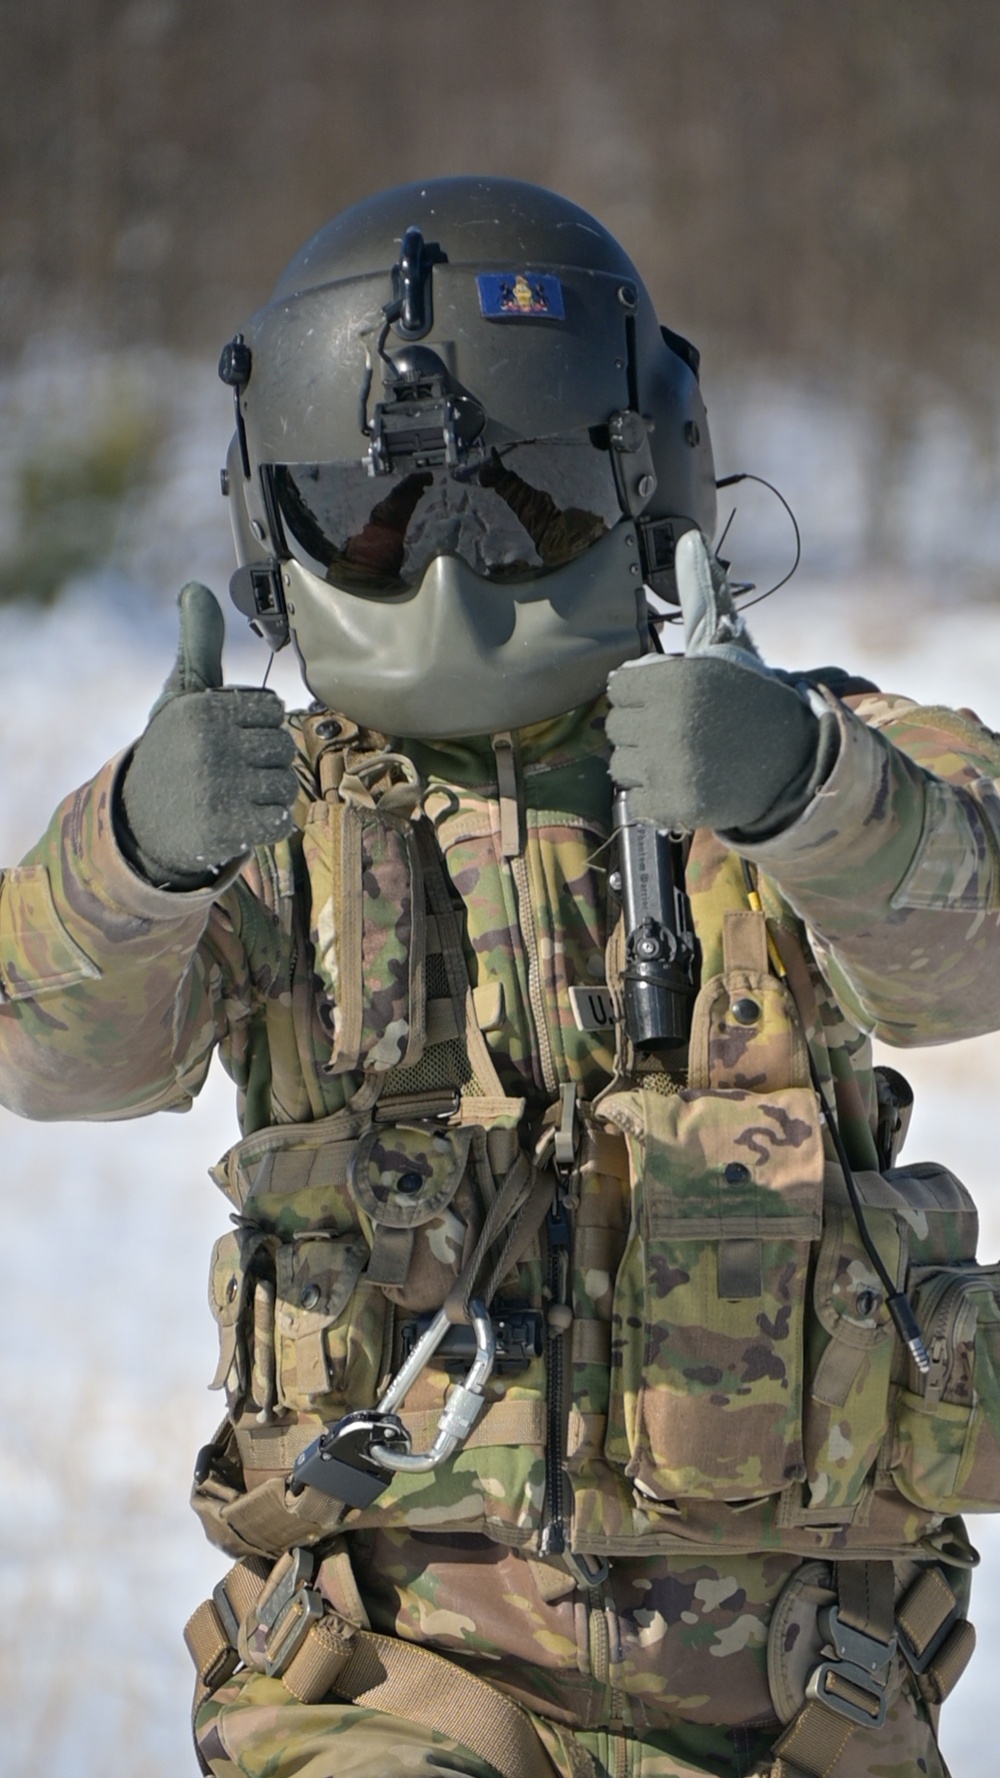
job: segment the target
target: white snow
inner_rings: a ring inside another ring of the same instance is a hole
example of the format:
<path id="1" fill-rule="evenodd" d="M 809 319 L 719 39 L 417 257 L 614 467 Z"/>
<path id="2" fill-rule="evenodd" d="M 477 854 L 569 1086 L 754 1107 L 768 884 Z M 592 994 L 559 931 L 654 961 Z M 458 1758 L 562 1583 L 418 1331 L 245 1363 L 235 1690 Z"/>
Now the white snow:
<path id="1" fill-rule="evenodd" d="M 192 1456 L 213 1430 L 220 1410 L 203 1386 L 214 1367 L 214 1335 L 203 1281 L 211 1242 L 226 1225 L 227 1208 L 205 1171 L 235 1135 L 228 1084 L 215 1073 L 193 1114 L 120 1125 L 29 1125 L 0 1113 L 3 1196 L 0 1287 L 6 1330 L 0 1362 L 0 1716 L 2 1777 L 171 1778 L 194 1769 L 185 1722 L 192 1674 L 179 1636 L 183 1622 L 223 1569 L 185 1506 Z M 134 578 L 77 589 L 47 615 L 2 612 L 0 860 L 13 863 L 37 837 L 58 798 L 138 733 L 172 658 L 172 617 Z M 839 587 L 798 581 L 750 620 L 765 656 L 786 665 L 838 661 L 918 698 L 971 705 L 1000 727 L 1000 609 L 984 604 L 949 605 L 946 590 L 856 579 Z M 1000 1215 L 993 1116 L 1000 1084 L 1000 1038 L 895 1057 L 917 1086 L 918 1107 L 906 1155 L 944 1159 L 975 1189 L 983 1212 L 983 1253 L 1000 1257 Z M 975 1591 L 981 1650 L 945 1717 L 945 1744 L 956 1778 L 989 1778 L 992 1667 L 1000 1651 L 1000 1541 L 996 1521 L 982 1518 L 970 1528 L 992 1563 Z M 229 649 L 229 677 L 259 682 L 267 656 L 250 640 Z M 272 683 L 298 702 L 294 662 L 280 660 Z M 191 537 L 192 558 L 212 562 L 202 531 Z"/>

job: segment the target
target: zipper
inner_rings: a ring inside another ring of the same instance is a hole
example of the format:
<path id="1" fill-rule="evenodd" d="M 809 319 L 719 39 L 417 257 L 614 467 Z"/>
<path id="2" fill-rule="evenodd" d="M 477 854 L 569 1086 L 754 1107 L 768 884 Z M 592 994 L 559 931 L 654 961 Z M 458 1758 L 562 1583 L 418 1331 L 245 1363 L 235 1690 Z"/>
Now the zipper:
<path id="1" fill-rule="evenodd" d="M 518 902 L 518 918 L 527 956 L 529 1000 L 542 1076 L 541 1085 L 552 1095 L 557 1094 L 559 1083 L 547 1023 L 538 937 L 535 924 L 527 860 L 522 854 L 509 860 Z"/>
<path id="2" fill-rule="evenodd" d="M 566 1480 L 564 1472 L 566 1401 L 565 1376 L 565 1330 L 558 1324 L 560 1317 L 549 1320 L 546 1356 L 548 1437 L 546 1448 L 545 1509 L 546 1520 L 540 1538 L 540 1554 L 561 1555 L 566 1551 Z M 557 1187 L 556 1195 L 546 1217 L 548 1260 L 549 1309 L 566 1306 L 569 1277 L 570 1225 L 561 1187 Z"/>
<path id="3" fill-rule="evenodd" d="M 976 1306 L 969 1296 L 976 1287 L 989 1289 L 989 1282 L 980 1271 L 947 1270 L 930 1282 L 922 1302 L 918 1296 L 918 1309 L 931 1366 L 925 1378 L 921 1379 L 921 1392 L 925 1400 L 933 1404 L 943 1399 L 959 1345 L 973 1343 L 977 1324 Z"/>

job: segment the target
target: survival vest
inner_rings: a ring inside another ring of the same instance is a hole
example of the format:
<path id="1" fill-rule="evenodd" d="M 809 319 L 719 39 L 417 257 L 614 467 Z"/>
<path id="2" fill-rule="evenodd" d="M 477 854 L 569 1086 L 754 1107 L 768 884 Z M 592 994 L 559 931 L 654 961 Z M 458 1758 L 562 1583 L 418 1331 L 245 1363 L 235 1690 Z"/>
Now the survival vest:
<path id="1" fill-rule="evenodd" d="M 347 1082 L 344 1109 L 308 1122 L 276 1123 L 239 1141 L 214 1170 L 236 1224 L 215 1246 L 210 1288 L 230 1417 L 200 1461 L 193 1501 L 213 1541 L 236 1556 L 274 1555 L 360 1527 L 403 1525 L 477 1532 L 529 1552 L 603 1556 L 675 1549 L 690 1554 L 774 1549 L 822 1555 L 967 1557 L 953 1513 L 1000 1509 L 1000 1269 L 976 1266 L 977 1213 L 966 1189 L 942 1166 L 878 1167 L 869 1107 L 845 1068 L 834 1082 L 813 966 L 798 921 L 764 886 L 764 910 L 749 906 L 741 862 L 709 834 L 696 835 L 687 877 L 703 966 L 684 1080 L 633 1056 L 622 1031 L 620 923 L 612 929 L 604 967 L 611 1028 L 592 1029 L 568 1006 L 561 1069 L 542 1054 L 542 1093 L 501 1072 L 488 1035 L 503 1014 L 497 981 L 470 982 L 462 929 L 442 857 L 489 833 L 517 896 L 531 897 L 548 870 L 550 898 L 578 884 L 607 835 L 566 818 L 541 858 L 503 736 L 495 738 L 500 807 L 422 789 L 411 761 L 344 719 L 306 722 L 311 792 L 300 837 L 317 989 L 328 1005 L 329 1071 Z M 433 1317 L 448 1303 L 456 1329 L 414 1381 L 398 1411 L 416 1451 L 427 1451 L 470 1358 L 465 1316 L 471 1296 L 487 1300 L 500 1342 L 483 1413 L 456 1452 L 425 1473 L 396 1473 L 368 1506 L 351 1506 L 315 1488 L 290 1489 L 291 1466 L 324 1426 L 376 1402 Z M 873 1238 L 892 1277 L 909 1292 L 931 1355 L 931 1373 L 921 1377 L 900 1346 L 860 1234 L 810 1077 L 809 1050 L 863 1161 L 855 1175 Z M 293 862 L 273 872 L 272 918 L 286 921 L 304 878 Z M 528 996 L 539 997 L 551 931 L 523 935 Z"/>

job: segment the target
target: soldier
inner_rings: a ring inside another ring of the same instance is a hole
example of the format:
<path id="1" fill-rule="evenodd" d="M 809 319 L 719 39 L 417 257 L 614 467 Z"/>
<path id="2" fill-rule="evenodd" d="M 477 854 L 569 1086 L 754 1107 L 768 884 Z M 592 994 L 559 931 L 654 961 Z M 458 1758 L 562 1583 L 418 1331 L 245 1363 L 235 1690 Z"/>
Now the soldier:
<path id="1" fill-rule="evenodd" d="M 70 798 L 0 892 L 0 1093 L 28 1117 L 127 1117 L 191 1103 L 217 1046 L 238 1090 L 241 1138 L 213 1171 L 234 1213 L 211 1264 L 226 1420 L 197 1461 L 192 1502 L 209 1536 L 236 1564 L 189 1623 L 201 1769 L 220 1778 L 365 1778 L 438 1773 L 524 1778 L 775 1774 L 775 1778 L 941 1777 L 937 1712 L 971 1654 L 966 1578 L 974 1557 L 957 1513 L 1000 1506 L 998 1298 L 975 1259 L 975 1208 L 944 1168 L 894 1165 L 908 1097 L 901 1076 L 871 1068 L 870 1033 L 904 1046 L 978 1034 L 998 1021 L 998 742 L 973 719 L 882 694 L 829 668 L 796 680 L 759 661 L 710 552 L 716 488 L 696 350 L 658 322 L 634 267 L 604 228 L 567 201 L 504 179 L 444 179 L 361 202 L 314 236 L 222 357 L 237 422 L 224 480 L 237 541 L 233 599 L 274 649 L 293 641 L 313 703 L 288 719 L 272 692 L 222 686 L 220 609 L 206 588 L 184 588 L 179 659 L 139 741 Z M 686 654 L 659 656 L 645 588 L 684 606 Z M 619 857 L 612 850 L 612 773 L 619 786 Z"/>

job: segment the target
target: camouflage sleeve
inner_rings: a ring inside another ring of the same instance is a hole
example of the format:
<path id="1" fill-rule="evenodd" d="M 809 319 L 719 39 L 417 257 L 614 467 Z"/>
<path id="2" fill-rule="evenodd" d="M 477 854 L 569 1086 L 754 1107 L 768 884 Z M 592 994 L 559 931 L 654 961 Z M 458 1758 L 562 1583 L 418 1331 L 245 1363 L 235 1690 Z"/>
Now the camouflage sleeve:
<path id="1" fill-rule="evenodd" d="M 242 965 L 230 872 L 212 889 L 182 894 L 156 889 L 138 876 L 118 851 L 110 816 L 115 779 L 125 755 L 62 803 L 39 844 L 0 878 L 0 1102 L 19 1114 L 40 1119 L 104 1119 L 133 1116 L 165 1108 L 186 1108 L 204 1080 L 214 1047 L 223 1035 L 223 1008 Z"/>
<path id="2" fill-rule="evenodd" d="M 830 698 L 841 729 L 841 750 L 832 774 L 799 820 L 782 834 L 744 849 L 807 925 L 818 962 L 842 1006 L 860 1027 L 897 1046 L 918 1046 L 978 1035 L 1000 1027 L 1000 743 L 971 713 L 922 707 L 902 698 L 869 693 L 842 704 Z"/>

